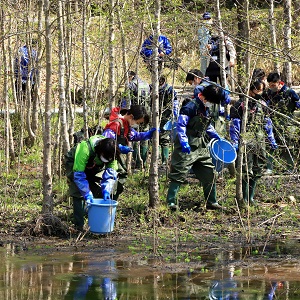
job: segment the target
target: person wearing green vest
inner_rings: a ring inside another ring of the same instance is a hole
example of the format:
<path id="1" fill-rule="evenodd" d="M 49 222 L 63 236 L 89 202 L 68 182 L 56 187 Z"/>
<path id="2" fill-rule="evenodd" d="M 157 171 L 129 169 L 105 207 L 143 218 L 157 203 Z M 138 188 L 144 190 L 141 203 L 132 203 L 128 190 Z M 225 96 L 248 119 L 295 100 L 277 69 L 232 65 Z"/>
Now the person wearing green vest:
<path id="1" fill-rule="evenodd" d="M 95 135 L 86 140 L 82 141 L 71 149 L 65 156 L 66 175 L 68 180 L 69 190 L 69 194 L 73 199 L 74 226 L 79 230 L 83 230 L 84 220 L 84 213 L 85 201 L 93 202 L 94 197 L 106 200 L 110 200 L 117 178 L 118 162 L 120 155 L 120 151 L 114 139 L 106 138 L 101 135 Z M 100 171 L 103 171 L 102 178 L 98 177 Z"/>

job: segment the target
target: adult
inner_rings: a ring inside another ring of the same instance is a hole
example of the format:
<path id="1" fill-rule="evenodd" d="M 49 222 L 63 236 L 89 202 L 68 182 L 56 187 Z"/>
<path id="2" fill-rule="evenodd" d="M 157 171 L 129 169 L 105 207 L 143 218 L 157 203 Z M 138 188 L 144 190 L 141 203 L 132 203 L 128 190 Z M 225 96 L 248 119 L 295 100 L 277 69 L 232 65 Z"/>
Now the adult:
<path id="1" fill-rule="evenodd" d="M 15 85 L 17 97 L 20 101 L 26 95 L 27 85 L 28 80 L 30 81 L 29 84 L 31 95 L 32 98 L 34 95 L 34 88 L 36 83 L 37 77 L 38 72 L 36 67 L 38 60 L 37 52 L 34 48 L 36 45 L 36 40 L 32 40 L 30 47 L 26 44 L 18 49 L 18 53 L 15 59 L 14 67 Z"/>
<path id="2" fill-rule="evenodd" d="M 216 185 L 215 181 L 217 176 L 215 170 L 209 151 L 207 148 L 208 138 L 213 138 L 220 139 L 219 135 L 211 124 L 210 114 L 209 109 L 215 104 L 219 104 L 225 100 L 226 94 L 220 86 L 210 84 L 203 80 L 195 87 L 194 94 L 194 98 L 181 107 L 177 123 L 177 134 L 174 145 L 174 150 L 172 154 L 170 171 L 169 176 L 170 182 L 167 197 L 167 202 L 170 209 L 175 210 L 178 208 L 177 195 L 181 185 L 185 182 L 187 175 L 191 168 L 194 172 L 196 177 L 202 184 L 207 209 L 222 209 L 222 206 L 217 202 L 216 195 Z"/>
<path id="3" fill-rule="evenodd" d="M 254 80 L 256 81 L 251 82 L 248 95 L 256 100 L 249 99 L 248 104 L 246 129 L 247 127 L 247 136 L 245 137 L 246 149 L 247 154 L 243 162 L 243 177 L 242 182 L 243 198 L 246 204 L 255 204 L 254 197 L 258 179 L 262 176 L 267 163 L 266 152 L 266 144 L 265 139 L 267 138 L 272 149 L 277 149 L 278 147 L 273 132 L 272 120 L 266 115 L 266 104 L 261 97 L 264 89 L 264 83 L 259 79 Z M 235 148 L 238 149 L 240 145 L 240 132 L 241 132 L 243 116 L 245 111 L 245 97 L 241 97 L 230 109 L 231 122 L 230 125 L 230 134 L 231 140 Z"/>
<path id="4" fill-rule="evenodd" d="M 153 41 L 153 35 L 151 35 L 146 39 L 144 40 L 140 53 L 150 72 L 154 71 L 153 70 L 153 61 L 157 59 L 158 61 L 158 67 L 159 73 L 162 69 L 162 65 L 164 60 L 166 56 L 169 56 L 172 52 L 172 47 L 170 42 L 168 38 L 164 35 L 159 35 L 158 40 L 158 44 L 155 44 L 157 43 Z M 154 49 L 157 45 L 158 49 L 158 57 L 154 57 Z"/>
<path id="5" fill-rule="evenodd" d="M 170 139 L 170 131 L 164 129 L 164 125 L 170 120 L 174 119 L 175 122 L 178 116 L 178 112 L 179 106 L 176 92 L 172 86 L 167 83 L 167 78 L 162 75 L 159 79 L 159 108 L 160 124 L 159 141 L 159 145 L 161 148 L 161 161 L 163 165 L 167 164 L 169 156 Z"/>
<path id="6" fill-rule="evenodd" d="M 140 78 L 134 71 L 130 71 L 128 75 L 128 83 L 126 87 L 126 89 L 121 102 L 121 108 L 124 108 L 129 109 L 131 105 L 142 105 L 148 108 L 150 105 L 150 85 L 145 81 Z"/>
<path id="7" fill-rule="evenodd" d="M 286 118 L 279 115 L 273 112 L 270 112 L 270 116 L 274 124 L 275 130 L 275 137 L 279 146 L 278 153 L 284 166 L 284 171 L 289 173 L 293 171 L 295 165 L 294 158 L 297 157 L 299 146 L 299 131 L 298 127 Z M 294 118 L 294 111 L 300 108 L 300 102 L 299 95 L 294 90 L 290 88 L 281 80 L 281 75 L 277 72 L 272 72 L 268 74 L 267 79 L 269 87 L 265 95 L 268 106 L 272 109 L 291 118 Z"/>
<path id="8" fill-rule="evenodd" d="M 134 71 L 129 72 L 128 82 L 125 95 L 122 101 L 121 108 L 131 109 L 129 108 L 133 105 L 140 105 L 144 106 L 148 111 L 151 105 L 150 86 L 147 82 L 138 77 Z M 137 169 L 141 167 L 141 162 L 145 165 L 146 160 L 148 152 L 149 144 L 148 140 L 142 140 L 138 142 L 133 142 L 133 146 L 134 150 L 133 157 L 134 164 Z M 142 132 L 149 130 L 148 124 L 141 124 L 139 128 Z"/>
<path id="9" fill-rule="evenodd" d="M 118 162 L 120 155 L 120 151 L 114 139 L 106 138 L 101 135 L 95 135 L 86 140 L 82 141 L 74 147 L 66 154 L 65 159 L 66 175 L 68 179 L 69 190 L 69 194 L 73 199 L 74 224 L 77 229 L 82 230 L 84 223 L 84 213 L 85 201 L 93 202 L 94 197 L 107 200 L 112 198 L 113 191 L 117 178 Z M 103 170 L 102 180 L 97 175 Z"/>
<path id="10" fill-rule="evenodd" d="M 210 39 L 210 32 L 209 27 L 212 23 L 211 15 L 209 12 L 205 12 L 202 16 L 202 23 L 199 29 L 198 30 L 198 37 L 200 53 L 200 70 L 204 75 L 205 73 L 207 68 L 208 56 L 207 49 L 207 45 Z"/>
<path id="11" fill-rule="evenodd" d="M 234 68 L 236 56 L 236 51 L 234 45 L 232 41 L 228 36 L 224 35 L 224 42 L 219 35 L 211 35 L 211 36 L 208 42 L 207 47 L 209 54 L 210 59 L 209 64 L 205 72 L 205 76 L 209 78 L 211 81 L 218 83 L 223 86 L 224 84 L 221 78 L 220 55 L 220 45 L 224 45 L 224 50 L 226 54 L 225 57 L 225 70 L 227 74 L 230 72 L 230 68 Z"/>

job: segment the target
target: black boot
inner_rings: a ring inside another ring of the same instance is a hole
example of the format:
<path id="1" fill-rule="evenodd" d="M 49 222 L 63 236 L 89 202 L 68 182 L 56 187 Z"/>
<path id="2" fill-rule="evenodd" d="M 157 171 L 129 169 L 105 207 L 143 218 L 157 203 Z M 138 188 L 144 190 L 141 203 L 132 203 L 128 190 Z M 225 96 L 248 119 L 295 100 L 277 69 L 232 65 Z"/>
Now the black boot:
<path id="1" fill-rule="evenodd" d="M 217 202 L 216 197 L 216 184 L 209 184 L 205 186 L 203 186 L 203 189 L 204 195 L 206 202 L 206 208 L 210 210 L 213 210 L 222 209 L 222 206 Z"/>

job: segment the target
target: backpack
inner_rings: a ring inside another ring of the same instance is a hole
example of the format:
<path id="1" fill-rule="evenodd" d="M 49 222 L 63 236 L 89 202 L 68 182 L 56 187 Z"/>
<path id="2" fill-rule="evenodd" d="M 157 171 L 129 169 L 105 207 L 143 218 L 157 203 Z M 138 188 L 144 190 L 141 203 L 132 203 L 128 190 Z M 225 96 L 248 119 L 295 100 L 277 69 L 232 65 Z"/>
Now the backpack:
<path id="1" fill-rule="evenodd" d="M 78 144 L 75 144 L 65 155 L 64 160 L 64 164 L 67 178 L 73 180 L 73 168 L 75 156 L 76 151 Z M 87 140 L 87 146 L 88 144 L 90 154 L 89 159 L 87 165 L 92 165 L 94 160 L 96 156 L 96 154 L 92 148 L 91 144 L 89 140 Z"/>
<path id="2" fill-rule="evenodd" d="M 73 143 L 74 147 L 76 145 L 85 139 L 84 132 L 84 128 L 81 129 L 81 130 L 74 133 L 73 134 Z M 88 127 L 88 137 L 90 137 L 97 134 L 102 134 L 103 132 L 103 128 L 100 126 L 95 126 L 93 127 Z"/>
<path id="3" fill-rule="evenodd" d="M 220 51 L 219 47 L 220 43 L 220 37 L 218 36 L 212 36 L 209 43 L 216 47 L 212 50 L 211 49 L 210 54 L 213 58 L 213 56 L 217 57 L 217 62 L 220 63 Z M 226 44 L 226 38 L 224 39 L 225 51 L 226 51 L 225 54 L 227 60 L 230 61 L 230 54 Z"/>

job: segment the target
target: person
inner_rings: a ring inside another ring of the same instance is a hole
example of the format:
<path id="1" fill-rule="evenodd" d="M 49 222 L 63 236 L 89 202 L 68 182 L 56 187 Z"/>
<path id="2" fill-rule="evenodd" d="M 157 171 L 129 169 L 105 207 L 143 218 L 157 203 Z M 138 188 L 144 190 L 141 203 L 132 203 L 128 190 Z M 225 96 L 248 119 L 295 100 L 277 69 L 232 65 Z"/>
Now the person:
<path id="1" fill-rule="evenodd" d="M 219 35 L 211 35 L 207 47 L 209 54 L 210 59 L 209 64 L 205 72 L 205 76 L 208 77 L 211 81 L 221 84 L 219 85 L 224 85 L 221 78 L 220 57 L 220 44 L 223 44 L 220 39 Z M 225 62 L 225 69 L 228 74 L 231 68 L 233 68 L 235 64 L 236 55 L 236 51 L 234 45 L 232 41 L 229 36 L 224 36 L 224 43 L 226 55 Z"/>
<path id="2" fill-rule="evenodd" d="M 36 67 L 38 60 L 37 52 L 34 48 L 37 43 L 36 39 L 31 41 L 31 48 L 26 44 L 18 49 L 18 53 L 15 59 L 14 66 L 15 85 L 17 97 L 20 101 L 26 95 L 27 85 L 27 81 L 30 80 L 30 87 L 31 97 L 35 96 L 34 95 L 34 88 L 36 83 L 38 72 Z"/>
<path id="3" fill-rule="evenodd" d="M 202 16 L 202 21 L 203 19 L 202 25 L 198 30 L 198 37 L 200 53 L 200 70 L 204 75 L 207 68 L 207 62 L 208 58 L 207 51 L 207 45 L 210 39 L 210 32 L 209 27 L 212 23 L 211 15 L 209 12 L 205 12 Z"/>
<path id="4" fill-rule="evenodd" d="M 152 138 L 154 131 L 155 133 L 156 128 L 153 128 L 145 132 L 138 132 L 133 128 L 142 124 L 147 125 L 149 121 L 149 115 L 145 107 L 140 105 L 132 105 L 129 110 L 122 109 L 123 116 L 121 113 L 120 115 L 121 109 L 119 108 L 114 108 L 111 115 L 110 122 L 105 126 L 103 134 L 105 137 L 112 138 L 117 141 L 122 154 L 127 154 L 134 150 L 129 147 L 129 142 L 140 141 L 146 141 Z M 119 174 L 120 179 L 118 183 L 120 186 L 117 190 L 117 197 L 123 190 L 123 185 L 127 177 L 127 170 L 124 158 L 121 155 L 120 163 L 122 170 Z M 142 158 L 144 161 L 146 153 L 142 153 Z"/>
<path id="5" fill-rule="evenodd" d="M 211 124 L 210 115 L 210 108 L 215 104 L 219 104 L 225 100 L 227 93 L 219 86 L 211 84 L 203 80 L 194 88 L 194 98 L 181 107 L 177 123 L 177 134 L 174 145 L 174 150 L 171 159 L 171 166 L 169 176 L 170 182 L 167 195 L 167 204 L 171 210 L 177 210 L 178 206 L 177 195 L 181 185 L 184 183 L 188 173 L 192 167 L 196 177 L 202 184 L 207 209 L 222 209 L 222 206 L 217 202 L 216 195 L 216 185 L 215 181 L 217 176 L 207 145 L 206 133 L 210 139 L 222 139 Z M 195 83 L 199 81 L 195 78 Z M 188 73 L 187 79 L 190 78 Z"/>
<path id="6" fill-rule="evenodd" d="M 150 90 L 150 85 L 146 82 L 137 76 L 134 71 L 129 71 L 129 82 L 127 86 L 127 91 L 123 99 L 121 104 L 121 108 L 128 109 L 133 105 L 143 105 L 149 111 L 151 103 Z M 148 152 L 149 144 L 147 140 L 142 140 L 139 142 L 133 142 L 134 153 L 133 154 L 133 160 L 137 169 L 141 167 L 141 160 L 144 166 L 146 162 Z M 149 130 L 149 127 L 145 124 L 140 124 L 140 130 L 144 132 Z"/>
<path id="7" fill-rule="evenodd" d="M 169 130 L 164 129 L 165 124 L 174 117 L 174 121 L 176 121 L 178 114 L 179 105 L 176 92 L 171 85 L 170 86 L 167 82 L 166 76 L 162 75 L 159 79 L 159 111 L 160 109 L 159 115 L 161 119 L 160 121 L 159 144 L 161 148 L 161 159 L 162 165 L 167 164 L 169 157 L 170 138 L 170 134 Z"/>
<path id="8" fill-rule="evenodd" d="M 267 78 L 266 74 L 264 70 L 260 68 L 255 68 L 253 71 L 251 81 L 255 81 L 255 80 L 259 79 L 263 82 L 264 86 L 264 90 L 265 92 L 268 86 Z"/>
<path id="9" fill-rule="evenodd" d="M 114 187 L 117 180 L 118 161 L 120 157 L 120 150 L 114 139 L 108 138 L 101 135 L 95 135 L 87 139 L 82 141 L 71 149 L 65 156 L 65 165 L 69 188 L 69 194 L 73 199 L 74 226 L 79 230 L 83 230 L 84 220 L 84 211 L 85 201 L 93 202 L 94 197 L 97 198 L 102 198 L 106 200 L 111 199 Z M 100 171 L 104 171 L 102 175 L 102 181 L 97 175 Z"/>
<path id="10" fill-rule="evenodd" d="M 134 71 L 130 71 L 128 75 L 128 84 L 127 84 L 125 93 L 121 101 L 121 108 L 129 109 L 131 105 L 143 105 L 147 107 L 145 108 L 148 108 L 150 104 L 150 85 L 145 81 L 138 77 L 136 73 Z"/>
<path id="11" fill-rule="evenodd" d="M 212 118 L 212 123 L 218 132 L 222 132 L 225 133 L 226 129 L 225 123 L 226 113 L 226 106 L 230 103 L 231 99 L 229 95 L 229 91 L 225 90 L 223 90 L 224 96 L 224 98 L 220 104 L 220 105 L 213 104 L 210 108 L 210 115 Z M 209 82 L 208 77 L 204 77 L 202 72 L 198 69 L 191 69 L 187 74 L 186 78 L 186 82 L 190 84 L 191 85 L 197 86 L 198 85 L 202 82 L 206 82 L 206 84 L 212 84 L 210 83 Z M 196 93 L 198 92 L 196 89 Z M 201 80 L 204 79 L 203 81 Z"/>
<path id="12" fill-rule="evenodd" d="M 259 79 L 257 79 L 250 83 L 248 95 L 255 100 L 249 99 L 248 104 L 248 117 L 246 126 L 247 130 L 247 138 L 245 138 L 246 148 L 246 157 L 244 157 L 243 166 L 243 176 L 242 180 L 243 200 L 248 204 L 255 204 L 254 197 L 258 179 L 263 175 L 267 160 L 266 155 L 266 151 L 265 134 L 272 149 L 277 149 L 278 147 L 273 132 L 272 120 L 267 116 L 266 104 L 261 97 L 264 87 L 264 83 Z M 245 97 L 241 97 L 230 109 L 230 113 L 231 121 L 229 130 L 232 143 L 237 151 L 240 146 L 240 136 L 242 125 L 243 115 L 245 111 Z"/>
<path id="13" fill-rule="evenodd" d="M 144 40 L 140 53 L 150 72 L 154 71 L 153 70 L 153 60 L 158 59 L 158 67 L 159 73 L 162 69 L 162 64 L 165 59 L 165 57 L 168 57 L 172 52 L 172 46 L 168 38 L 164 35 L 159 35 L 158 40 L 158 56 L 156 59 L 154 56 L 154 47 L 157 46 L 153 44 L 153 35 L 151 35 L 146 39 Z"/>
<path id="14" fill-rule="evenodd" d="M 279 146 L 278 154 L 284 164 L 285 171 L 289 173 L 293 171 L 295 165 L 294 160 L 297 154 L 299 144 L 298 143 L 299 132 L 296 125 L 284 117 L 280 116 L 274 112 L 270 112 L 270 116 L 274 124 L 275 130 L 275 137 L 278 142 Z M 272 109 L 281 113 L 292 119 L 294 118 L 294 111 L 300 108 L 300 102 L 299 95 L 294 90 L 290 88 L 281 80 L 281 75 L 277 72 L 272 72 L 268 74 L 267 79 L 269 87 L 264 95 L 268 106 Z"/>

